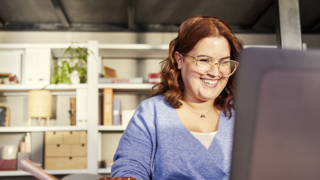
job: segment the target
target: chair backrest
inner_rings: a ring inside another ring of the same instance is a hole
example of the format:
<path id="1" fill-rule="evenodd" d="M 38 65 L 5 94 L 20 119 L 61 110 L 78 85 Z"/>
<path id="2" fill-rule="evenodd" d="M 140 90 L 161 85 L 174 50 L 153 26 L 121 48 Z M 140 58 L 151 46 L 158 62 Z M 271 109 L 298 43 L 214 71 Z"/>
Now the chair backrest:
<path id="1" fill-rule="evenodd" d="M 66 176 L 60 180 L 97 180 L 97 179 L 102 177 L 102 176 L 91 174 L 72 174 L 74 175 L 70 175 Z"/>

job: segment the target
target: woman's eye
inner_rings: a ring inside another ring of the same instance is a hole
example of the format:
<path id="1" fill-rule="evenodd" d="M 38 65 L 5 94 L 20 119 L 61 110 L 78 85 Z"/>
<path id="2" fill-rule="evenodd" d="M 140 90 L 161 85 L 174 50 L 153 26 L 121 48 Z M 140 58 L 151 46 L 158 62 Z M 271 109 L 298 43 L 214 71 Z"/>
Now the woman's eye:
<path id="1" fill-rule="evenodd" d="M 226 61 L 223 61 L 219 64 L 224 65 L 229 65 L 230 63 L 230 61 L 228 60 L 224 60 Z"/>
<path id="2" fill-rule="evenodd" d="M 208 59 L 200 59 L 199 61 L 201 62 L 208 63 L 211 61 Z"/>

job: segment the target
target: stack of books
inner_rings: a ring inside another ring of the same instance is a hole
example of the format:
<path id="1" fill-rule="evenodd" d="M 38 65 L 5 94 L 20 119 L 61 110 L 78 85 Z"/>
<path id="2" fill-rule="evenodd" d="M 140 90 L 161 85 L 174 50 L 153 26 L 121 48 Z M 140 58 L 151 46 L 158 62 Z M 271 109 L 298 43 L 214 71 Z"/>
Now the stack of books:
<path id="1" fill-rule="evenodd" d="M 143 83 L 143 81 L 142 77 L 138 77 L 134 78 L 99 78 L 99 83 Z"/>
<path id="2" fill-rule="evenodd" d="M 121 120 L 121 100 L 119 99 L 114 99 L 113 89 L 104 89 L 99 99 L 100 113 L 99 112 L 101 121 L 100 124 L 101 125 L 109 126 L 114 125 L 122 125 Z"/>

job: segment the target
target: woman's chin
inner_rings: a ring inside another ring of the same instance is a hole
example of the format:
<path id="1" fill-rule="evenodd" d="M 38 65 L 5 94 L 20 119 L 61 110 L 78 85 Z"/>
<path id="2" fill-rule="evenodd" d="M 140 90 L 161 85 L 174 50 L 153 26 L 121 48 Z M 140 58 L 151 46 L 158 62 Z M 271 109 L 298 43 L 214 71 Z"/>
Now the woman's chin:
<path id="1" fill-rule="evenodd" d="M 217 95 L 207 94 L 201 94 L 198 96 L 200 100 L 201 99 L 203 101 L 214 101 L 216 99 Z"/>

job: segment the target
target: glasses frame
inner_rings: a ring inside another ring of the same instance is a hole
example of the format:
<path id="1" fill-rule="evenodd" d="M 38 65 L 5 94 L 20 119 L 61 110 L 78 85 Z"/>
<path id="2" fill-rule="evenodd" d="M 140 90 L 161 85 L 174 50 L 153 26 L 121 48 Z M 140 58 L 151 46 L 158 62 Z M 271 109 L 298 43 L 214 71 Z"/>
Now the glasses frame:
<path id="1" fill-rule="evenodd" d="M 212 70 L 215 64 L 216 65 L 217 65 L 219 72 L 222 75 L 220 76 L 226 77 L 230 77 L 237 69 L 240 63 L 237 61 L 229 59 L 228 60 L 224 60 L 220 62 L 215 62 L 212 57 L 208 56 L 202 56 L 210 59 L 215 63 L 212 64 L 210 68 L 206 73 L 212 71 Z M 227 75 L 223 75 L 220 70 L 220 64 L 225 61 L 230 61 L 235 63 L 236 64 L 236 68 L 235 69 L 231 74 Z M 181 55 L 190 57 L 191 58 L 195 61 L 197 66 L 198 66 L 198 61 L 200 60 L 196 60 L 198 59 L 190 55 L 182 53 L 180 53 Z M 208 64 L 210 65 L 209 62 Z"/>

